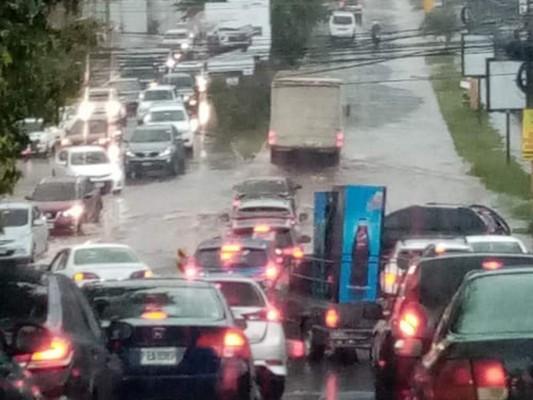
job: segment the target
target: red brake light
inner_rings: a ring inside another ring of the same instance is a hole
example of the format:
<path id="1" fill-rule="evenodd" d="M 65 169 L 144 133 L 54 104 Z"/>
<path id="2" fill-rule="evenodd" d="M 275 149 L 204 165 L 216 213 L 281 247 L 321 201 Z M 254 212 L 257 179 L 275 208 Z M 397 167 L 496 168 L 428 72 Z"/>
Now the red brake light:
<path id="1" fill-rule="evenodd" d="M 31 370 L 40 369 L 59 368 L 69 366 L 72 360 L 73 354 L 71 343 L 66 338 L 58 337 L 54 337 L 51 341 L 49 347 L 40 351 L 36 352 L 32 354 L 16 356 L 16 360 L 24 367 L 26 367 Z"/>
<path id="2" fill-rule="evenodd" d="M 279 273 L 279 266 L 273 263 L 269 263 L 266 268 L 265 273 L 266 278 L 270 280 L 274 280 L 278 277 Z"/>
<path id="3" fill-rule="evenodd" d="M 280 321 L 280 313 L 277 309 L 273 308 L 272 308 L 267 311 L 266 316 L 268 321 L 275 322 Z"/>
<path id="4" fill-rule="evenodd" d="M 336 328 L 338 327 L 339 319 L 340 319 L 337 310 L 333 309 L 328 309 L 325 316 L 325 323 L 328 328 Z"/>
<path id="5" fill-rule="evenodd" d="M 500 261 L 496 260 L 492 260 L 488 259 L 490 260 L 484 260 L 482 264 L 482 268 L 486 270 L 495 270 L 500 269 L 503 267 L 503 263 Z"/>
<path id="6" fill-rule="evenodd" d="M 266 225 L 258 225 L 254 227 L 254 233 L 266 233 L 270 232 L 271 229 L 270 226 Z"/>
<path id="7" fill-rule="evenodd" d="M 241 246 L 238 244 L 226 244 L 228 245 L 223 245 L 221 249 L 221 252 L 225 253 L 230 252 L 237 252 L 241 251 Z"/>
<path id="8" fill-rule="evenodd" d="M 147 311 L 141 314 L 141 318 L 143 319 L 150 320 L 164 320 L 168 318 L 168 314 L 165 312 L 161 310 L 155 310 L 153 311 Z"/>
<path id="9" fill-rule="evenodd" d="M 487 398 L 487 395 L 481 396 L 478 391 L 485 389 L 486 390 L 505 389 L 505 396 L 497 398 L 507 398 L 507 379 L 504 367 L 501 362 L 494 360 L 477 360 L 473 362 L 474 381 L 476 382 L 479 398 Z"/>
<path id="10" fill-rule="evenodd" d="M 336 147 L 341 148 L 343 147 L 344 143 L 344 135 L 342 131 L 338 131 L 336 135 Z"/>
<path id="11" fill-rule="evenodd" d="M 195 264 L 189 264 L 184 267 L 184 274 L 187 279 L 192 279 L 198 276 L 198 270 Z"/>
<path id="12" fill-rule="evenodd" d="M 293 254 L 292 254 L 295 259 L 302 259 L 304 257 L 304 253 L 302 249 L 303 248 L 297 247 L 293 249 Z"/>
<path id="13" fill-rule="evenodd" d="M 268 145 L 270 146 L 275 145 L 276 141 L 276 134 L 274 130 L 270 130 L 268 134 Z"/>
<path id="14" fill-rule="evenodd" d="M 247 339 L 242 332 L 236 329 L 228 329 L 224 334 L 216 333 L 205 334 L 198 339 L 197 346 L 203 348 L 212 348 L 219 357 L 228 358 L 239 357 L 248 358 L 250 355 L 250 350 Z"/>
<path id="15" fill-rule="evenodd" d="M 408 305 L 402 310 L 401 315 L 397 323 L 397 328 L 398 326 L 400 336 L 412 338 L 415 337 L 420 337 L 423 333 L 426 323 L 425 313 L 423 311 L 419 306 L 415 305 Z"/>

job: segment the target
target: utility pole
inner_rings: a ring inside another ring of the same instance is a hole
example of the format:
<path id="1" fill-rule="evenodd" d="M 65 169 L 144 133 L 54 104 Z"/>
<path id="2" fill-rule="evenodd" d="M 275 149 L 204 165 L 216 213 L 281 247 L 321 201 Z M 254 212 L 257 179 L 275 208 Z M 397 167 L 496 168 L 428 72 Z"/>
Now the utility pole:
<path id="1" fill-rule="evenodd" d="M 526 69 L 526 83 L 527 87 L 526 94 L 526 109 L 533 109 L 533 61 L 531 63 L 529 54 L 525 57 Z M 527 41 L 526 45 L 527 53 L 529 53 L 530 49 L 530 45 L 533 41 L 533 5 L 531 0 L 527 0 L 527 11 L 525 14 L 525 26 L 527 33 Z M 533 159 L 531 162 L 530 187 L 530 192 L 533 199 Z"/>

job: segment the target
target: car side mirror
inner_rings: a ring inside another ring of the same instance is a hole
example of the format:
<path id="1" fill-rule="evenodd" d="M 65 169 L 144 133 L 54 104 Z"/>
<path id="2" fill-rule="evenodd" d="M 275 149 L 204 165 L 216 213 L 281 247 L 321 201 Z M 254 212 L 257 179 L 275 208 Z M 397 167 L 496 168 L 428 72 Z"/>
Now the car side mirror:
<path id="1" fill-rule="evenodd" d="M 373 321 L 377 321 L 382 319 L 384 318 L 384 314 L 382 305 L 373 303 L 369 304 L 365 304 L 365 306 L 363 312 L 363 318 L 369 320 Z"/>
<path id="2" fill-rule="evenodd" d="M 301 237 L 300 235 L 299 242 L 301 244 L 306 244 L 311 242 L 311 237 L 307 235 L 302 235 Z"/>
<path id="3" fill-rule="evenodd" d="M 35 324 L 25 323 L 15 327 L 13 331 L 12 343 L 11 350 L 16 354 L 32 354 L 45 349 L 50 348 L 52 341 L 52 335 L 47 329 L 42 326 Z"/>
<path id="4" fill-rule="evenodd" d="M 300 222 L 304 222 L 308 220 L 308 214 L 304 213 L 301 213 L 299 216 L 299 220 Z"/>
<path id="5" fill-rule="evenodd" d="M 107 338 L 109 342 L 117 341 L 121 341 L 126 340 L 132 337 L 133 333 L 133 327 L 129 324 L 119 321 L 111 321 L 107 330 Z"/>
<path id="6" fill-rule="evenodd" d="M 223 222 L 227 222 L 226 223 L 230 221 L 230 215 L 227 213 L 225 213 L 220 216 L 220 220 Z"/>

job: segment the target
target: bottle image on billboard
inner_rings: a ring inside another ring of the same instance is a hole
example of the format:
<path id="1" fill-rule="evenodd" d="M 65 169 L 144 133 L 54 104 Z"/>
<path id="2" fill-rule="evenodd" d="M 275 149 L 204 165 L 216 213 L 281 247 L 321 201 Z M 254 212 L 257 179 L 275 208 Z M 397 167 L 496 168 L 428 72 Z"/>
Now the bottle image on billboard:
<path id="1" fill-rule="evenodd" d="M 370 246 L 368 225 L 366 219 L 360 219 L 355 232 L 352 250 L 352 265 L 350 279 L 350 285 L 353 287 L 364 288 L 367 286 L 370 251 Z"/>

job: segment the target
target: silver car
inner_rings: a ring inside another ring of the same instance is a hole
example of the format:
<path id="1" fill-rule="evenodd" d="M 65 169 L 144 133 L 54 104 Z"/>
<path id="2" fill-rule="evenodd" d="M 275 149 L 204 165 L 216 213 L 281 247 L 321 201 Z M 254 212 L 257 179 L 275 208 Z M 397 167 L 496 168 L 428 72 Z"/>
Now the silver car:
<path id="1" fill-rule="evenodd" d="M 250 343 L 259 387 L 264 400 L 279 400 L 283 395 L 287 373 L 287 360 L 286 339 L 279 312 L 269 301 L 265 293 L 256 281 L 248 278 L 235 276 L 220 275 L 207 278 L 209 282 L 214 282 L 224 296 L 237 321 L 245 323 L 244 331 Z"/>

